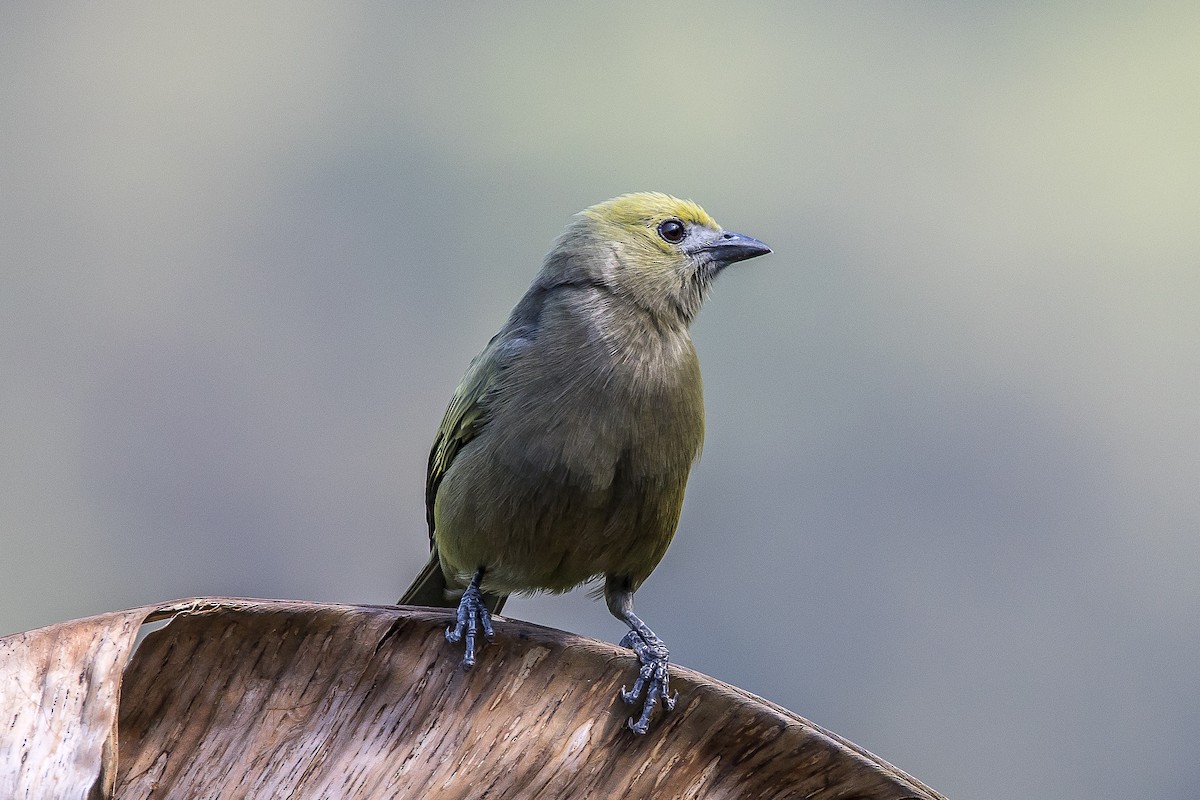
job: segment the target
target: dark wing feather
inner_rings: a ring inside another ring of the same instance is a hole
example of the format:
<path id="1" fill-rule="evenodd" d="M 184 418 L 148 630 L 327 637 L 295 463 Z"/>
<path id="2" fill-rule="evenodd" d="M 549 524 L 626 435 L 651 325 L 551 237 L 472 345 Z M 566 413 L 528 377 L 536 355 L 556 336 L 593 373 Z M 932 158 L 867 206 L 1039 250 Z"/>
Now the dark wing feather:
<path id="1" fill-rule="evenodd" d="M 437 492 L 442 480 L 459 451 L 481 431 L 488 418 L 485 405 L 485 398 L 499 372 L 499 362 L 495 357 L 495 338 L 489 345 L 471 364 L 461 384 L 457 387 L 441 423 L 429 456 L 427 473 L 426 496 L 427 521 L 431 548 L 433 547 L 435 524 L 434 511 Z"/>
<path id="2" fill-rule="evenodd" d="M 530 328 L 524 325 L 498 333 L 471 363 L 463 380 L 454 393 L 440 426 L 429 456 L 426 489 L 426 507 L 431 553 L 430 561 L 401 601 L 435 604 L 452 606 L 458 603 L 446 597 L 446 582 L 441 570 L 434 536 L 436 524 L 435 505 L 438 489 L 458 453 L 481 432 L 489 420 L 488 401 L 490 394 L 495 391 L 503 374 L 529 345 Z M 492 613 L 500 613 L 508 596 L 484 592 L 484 599 Z M 529 303 L 530 308 L 536 310 L 537 303 L 527 298 L 518 309 Z"/>
<path id="3" fill-rule="evenodd" d="M 441 423 L 429 456 L 426 491 L 427 520 L 430 540 L 430 558 L 420 573 L 398 602 L 404 605 L 455 607 L 459 601 L 448 589 L 434 538 L 435 524 L 434 508 L 438 488 L 458 452 L 479 433 L 487 419 L 484 398 L 497 371 L 492 365 L 496 363 L 493 356 L 495 339 L 471 364 L 461 384 L 457 387 Z M 498 613 L 506 598 L 485 593 L 485 600 L 492 611 Z"/>

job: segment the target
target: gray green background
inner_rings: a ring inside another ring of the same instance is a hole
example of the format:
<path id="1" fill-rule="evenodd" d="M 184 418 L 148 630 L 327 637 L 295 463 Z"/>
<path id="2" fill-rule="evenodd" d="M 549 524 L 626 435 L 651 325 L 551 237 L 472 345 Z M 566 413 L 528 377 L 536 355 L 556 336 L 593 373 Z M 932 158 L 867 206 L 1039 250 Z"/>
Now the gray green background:
<path id="1" fill-rule="evenodd" d="M 423 484 L 426 453 L 444 406 L 468 361 L 500 325 L 571 213 L 614 194 L 651 188 L 695 199 L 727 227 L 764 239 L 776 253 L 725 272 L 694 330 L 706 377 L 709 434 L 673 548 L 638 597 L 638 609 L 684 664 L 758 693 L 845 735 L 959 800 L 1124 797 L 1195 799 L 1200 773 L 1200 18 L 1196 4 L 690 4 L 5 4 L 0 30 L 0 633 L 175 597 L 213 594 L 390 603 L 425 559 Z M 511 602 L 511 615 L 611 640 L 624 631 L 583 591 Z"/>

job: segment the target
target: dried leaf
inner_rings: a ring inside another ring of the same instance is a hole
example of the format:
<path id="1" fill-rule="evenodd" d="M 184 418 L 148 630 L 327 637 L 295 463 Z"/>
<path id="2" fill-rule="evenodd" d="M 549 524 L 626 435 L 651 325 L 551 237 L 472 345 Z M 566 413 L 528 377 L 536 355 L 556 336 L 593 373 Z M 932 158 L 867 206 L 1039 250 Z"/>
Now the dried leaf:
<path id="1" fill-rule="evenodd" d="M 115 775 L 113 760 L 121 676 L 139 628 L 149 609 L 137 609 L 73 621 L 0 638 L 0 797 L 63 798 L 108 797 L 112 792 Z"/>
<path id="2" fill-rule="evenodd" d="M 5 797 L 88 797 L 93 785 L 120 798 L 527 798 L 940 798 L 935 792 L 865 751 L 773 704 L 689 670 L 672 666 L 672 686 L 679 690 L 679 705 L 641 738 L 624 729 L 629 710 L 617 699 L 617 690 L 635 676 L 636 660 L 628 650 L 514 620 L 497 619 L 497 640 L 483 649 L 476 667 L 466 672 L 442 635 L 450 613 L 436 610 L 209 598 L 98 617 L 0 640 L 0 679 L 5 689 L 0 713 L 16 721 L 4 734 L 0 781 Z M 140 621 L 166 617 L 173 621 L 147 636 L 125 671 L 123 688 L 119 671 Z M 117 765 L 104 760 L 119 689 Z M 22 686 L 22 698 L 9 700 L 11 686 Z M 74 675 L 84 678 L 77 692 L 69 688 Z"/>

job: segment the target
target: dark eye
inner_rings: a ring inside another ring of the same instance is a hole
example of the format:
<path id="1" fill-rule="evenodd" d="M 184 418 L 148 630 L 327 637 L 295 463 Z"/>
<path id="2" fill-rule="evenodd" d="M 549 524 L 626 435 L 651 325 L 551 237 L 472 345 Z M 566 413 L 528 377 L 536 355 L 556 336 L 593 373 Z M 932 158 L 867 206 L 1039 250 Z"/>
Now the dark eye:
<path id="1" fill-rule="evenodd" d="M 685 238 L 686 232 L 686 228 L 683 222 L 677 219 L 671 218 L 660 223 L 657 230 L 661 238 L 665 241 L 672 244 L 678 244 Z"/>

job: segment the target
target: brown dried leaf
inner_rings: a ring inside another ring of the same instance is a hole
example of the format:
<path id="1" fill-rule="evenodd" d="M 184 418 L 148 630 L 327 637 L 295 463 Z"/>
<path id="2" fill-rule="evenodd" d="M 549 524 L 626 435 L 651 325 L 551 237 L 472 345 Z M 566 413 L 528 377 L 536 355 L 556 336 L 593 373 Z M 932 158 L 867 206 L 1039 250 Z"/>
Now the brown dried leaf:
<path id="1" fill-rule="evenodd" d="M 121 676 L 139 628 L 149 609 L 137 609 L 77 620 L 0 638 L 0 797 L 65 798 L 109 797 L 115 777 L 113 760 Z"/>
<path id="2" fill-rule="evenodd" d="M 28 639 L 77 624 L 108 632 L 111 641 L 96 652 L 75 647 L 70 652 L 91 683 L 109 685 L 70 705 L 44 706 L 39 698 L 63 694 L 61 687 L 29 695 L 17 720 L 40 708 L 43 725 L 23 752 L 46 767 L 16 772 L 15 789 L 41 786 L 30 781 L 80 774 L 63 790 L 26 796 L 86 797 L 88 772 L 103 787 L 114 777 L 96 745 L 112 732 L 112 704 L 120 679 L 113 668 L 94 666 L 127 651 L 140 619 L 172 617 L 172 623 L 148 636 L 129 663 L 120 697 L 116 798 L 415 798 L 737 798 L 940 798 L 936 793 L 883 761 L 779 707 L 687 669 L 671 667 L 680 704 L 641 738 L 624 729 L 629 710 L 617 699 L 617 690 L 636 673 L 636 658 L 621 648 L 513 620 L 496 620 L 497 640 L 483 649 L 475 669 L 462 671 L 457 653 L 442 637 L 449 612 L 410 608 L 352 606 L 211 598 L 134 611 L 76 623 L 21 635 Z M 90 745 L 66 745 L 51 731 L 71 728 Z M 41 663 L 55 647 L 43 642 L 44 653 L 27 644 L 24 660 Z M 7 681 L 11 659 L 1 663 L 0 679 Z M 6 682 L 0 714 L 10 707 Z M 70 753 L 75 772 L 60 765 Z M 11 762 L 0 755 L 0 771 Z"/>

